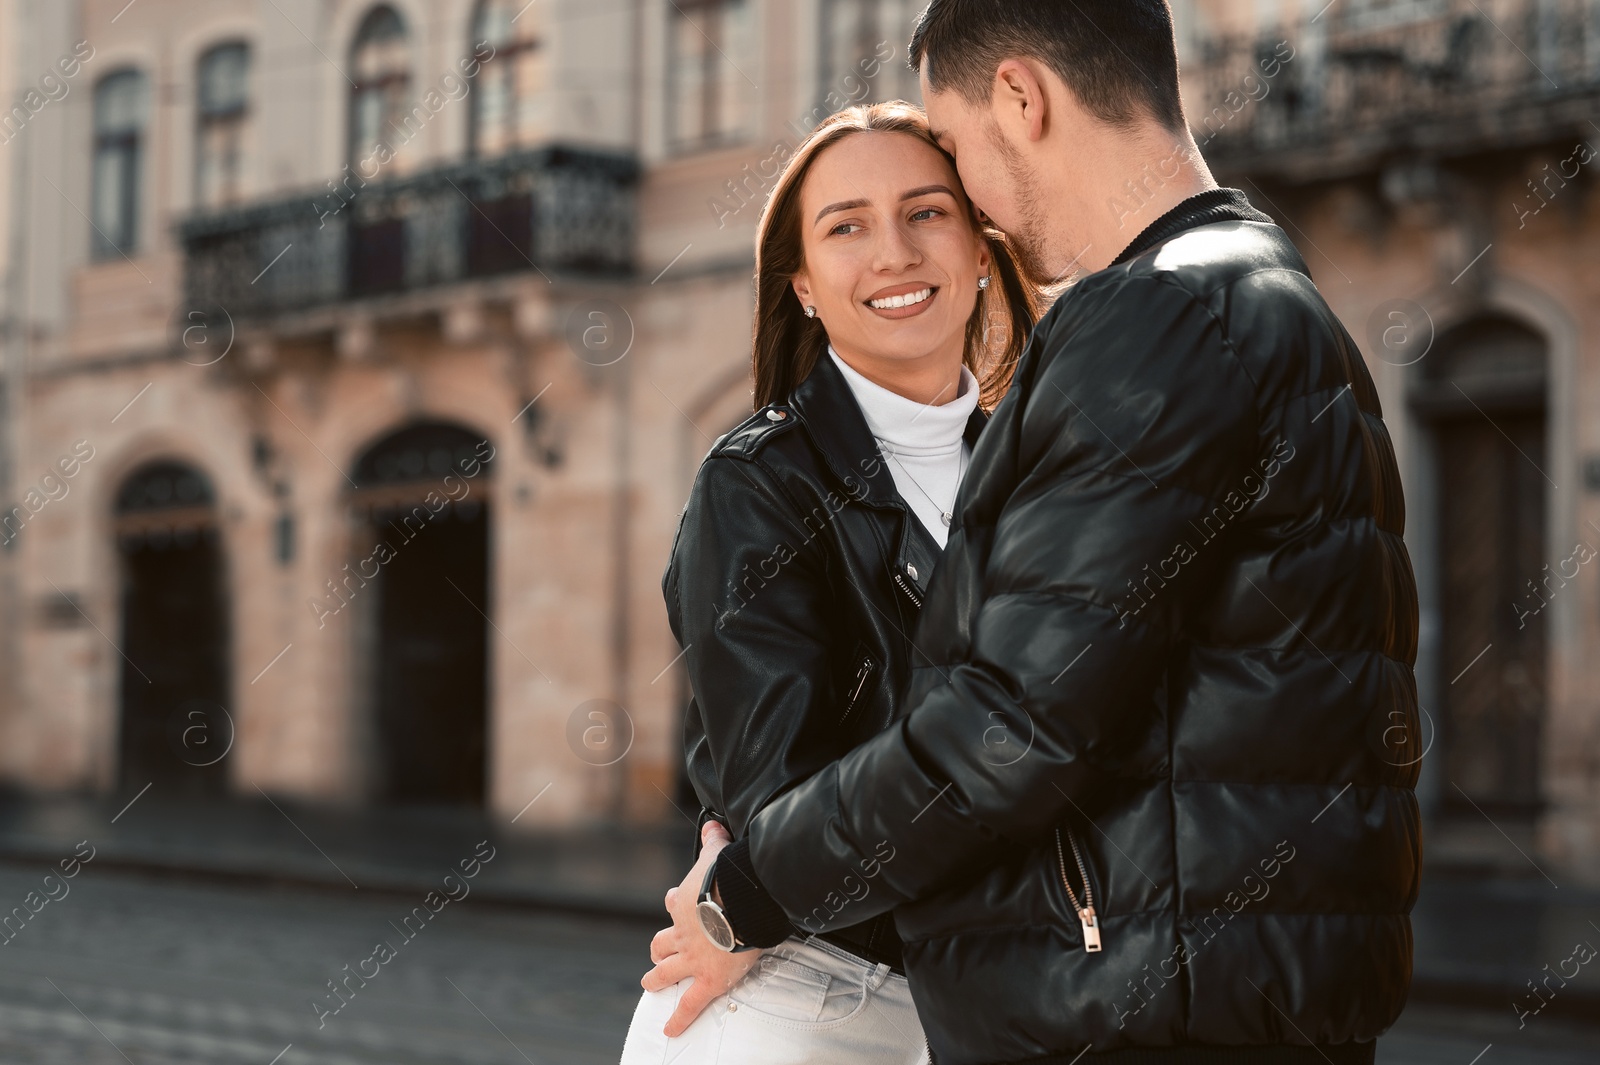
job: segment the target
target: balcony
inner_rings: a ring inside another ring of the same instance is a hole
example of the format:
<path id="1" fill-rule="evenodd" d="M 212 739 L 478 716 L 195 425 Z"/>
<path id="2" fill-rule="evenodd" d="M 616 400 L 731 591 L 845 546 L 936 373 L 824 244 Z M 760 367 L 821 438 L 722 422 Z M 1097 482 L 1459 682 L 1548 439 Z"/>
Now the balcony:
<path id="1" fill-rule="evenodd" d="M 552 281 L 563 278 L 623 278 L 632 275 L 637 165 L 631 156 L 548 146 L 484 161 L 470 161 L 363 184 L 353 176 L 338 188 L 192 216 L 177 227 L 184 254 L 184 294 L 190 307 L 221 305 L 234 320 L 261 324 L 321 308 L 391 302 L 457 284 L 525 274 Z"/>
<path id="2" fill-rule="evenodd" d="M 1336 6 L 1315 22 L 1309 20 L 1246 36 L 1217 36 L 1199 41 L 1185 68 L 1192 129 L 1208 159 L 1219 172 L 1295 184 L 1372 172 L 1395 157 L 1446 160 L 1550 145 L 1569 151 L 1579 140 L 1600 138 L 1600 128 L 1591 123 L 1600 106 L 1600 3 L 1590 0 L 1397 0 L 1393 3 Z"/>

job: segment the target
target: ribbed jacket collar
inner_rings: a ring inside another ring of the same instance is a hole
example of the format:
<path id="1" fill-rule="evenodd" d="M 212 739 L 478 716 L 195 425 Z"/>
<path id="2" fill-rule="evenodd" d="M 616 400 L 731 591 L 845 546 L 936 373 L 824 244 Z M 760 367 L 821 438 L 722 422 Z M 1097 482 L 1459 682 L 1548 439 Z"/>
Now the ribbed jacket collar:
<path id="1" fill-rule="evenodd" d="M 1136 257 L 1190 228 L 1228 220 L 1243 220 L 1272 223 L 1271 217 L 1253 207 L 1243 192 L 1229 188 L 1217 188 L 1189 197 L 1151 223 L 1121 252 L 1111 265 L 1117 265 Z"/>

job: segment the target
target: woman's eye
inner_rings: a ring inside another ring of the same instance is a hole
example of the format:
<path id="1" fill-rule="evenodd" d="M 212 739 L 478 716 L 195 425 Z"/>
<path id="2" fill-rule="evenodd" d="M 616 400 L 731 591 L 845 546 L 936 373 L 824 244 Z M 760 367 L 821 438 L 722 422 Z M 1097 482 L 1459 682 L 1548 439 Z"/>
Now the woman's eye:
<path id="1" fill-rule="evenodd" d="M 849 235 L 845 230 L 852 230 L 860 227 L 855 223 L 842 223 L 830 229 L 830 235 L 838 235 L 842 236 Z"/>
<path id="2" fill-rule="evenodd" d="M 913 221 L 929 220 L 943 213 L 937 208 L 928 207 L 919 210 L 913 213 L 911 217 Z"/>

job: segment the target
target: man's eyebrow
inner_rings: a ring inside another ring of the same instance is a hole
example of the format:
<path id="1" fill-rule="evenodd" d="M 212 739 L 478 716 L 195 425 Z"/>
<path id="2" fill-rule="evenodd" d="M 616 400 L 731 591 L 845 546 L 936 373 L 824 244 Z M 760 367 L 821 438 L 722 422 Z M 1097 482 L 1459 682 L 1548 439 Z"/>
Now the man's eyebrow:
<path id="1" fill-rule="evenodd" d="M 838 202 L 824 207 L 815 218 L 814 224 L 829 214 L 852 210 L 871 205 L 871 201 L 864 199 Z M 909 190 L 902 194 L 900 198 L 901 202 L 935 193 L 943 193 L 957 199 L 956 195 L 948 186 L 941 184 L 933 184 Z"/>

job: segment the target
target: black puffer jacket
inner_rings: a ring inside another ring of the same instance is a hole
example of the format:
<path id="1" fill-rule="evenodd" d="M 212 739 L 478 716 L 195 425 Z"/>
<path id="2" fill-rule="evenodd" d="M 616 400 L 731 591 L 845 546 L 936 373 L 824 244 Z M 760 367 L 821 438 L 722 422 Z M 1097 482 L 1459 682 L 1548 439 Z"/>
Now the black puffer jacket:
<path id="1" fill-rule="evenodd" d="M 1369 1062 L 1374 1040 L 1399 1014 L 1407 993 L 1420 856 L 1415 784 L 1420 757 L 1414 673 L 1417 616 L 1398 472 L 1369 372 L 1284 233 L 1226 189 L 1189 201 L 1153 243 L 1079 282 L 1046 316 L 978 447 L 960 496 L 957 522 L 916 631 L 919 651 L 936 664 L 916 670 L 901 720 L 764 809 L 717 869 L 751 868 L 791 918 L 830 913 L 847 878 L 873 868 L 873 891 L 834 919 L 859 920 L 894 908 L 916 1001 L 939 1065 L 1090 1062 Z M 1067 888 L 1092 895 L 1105 949 L 1092 954 Z M 749 905 L 731 912 L 737 932 L 754 926 Z"/>
<path id="2" fill-rule="evenodd" d="M 686 756 L 690 780 L 704 808 L 702 818 L 715 815 L 740 837 L 756 810 L 887 726 L 910 676 L 911 634 L 926 585 L 939 559 L 940 547 L 899 495 L 846 380 L 826 354 L 785 403 L 763 408 L 717 442 L 701 465 L 662 582 L 672 631 L 683 648 L 694 695 L 685 717 Z M 892 919 L 881 917 L 860 924 L 831 922 L 828 938 L 865 957 L 902 967 Z M 966 428 L 968 442 L 975 442 L 987 416 L 976 409 Z"/>

